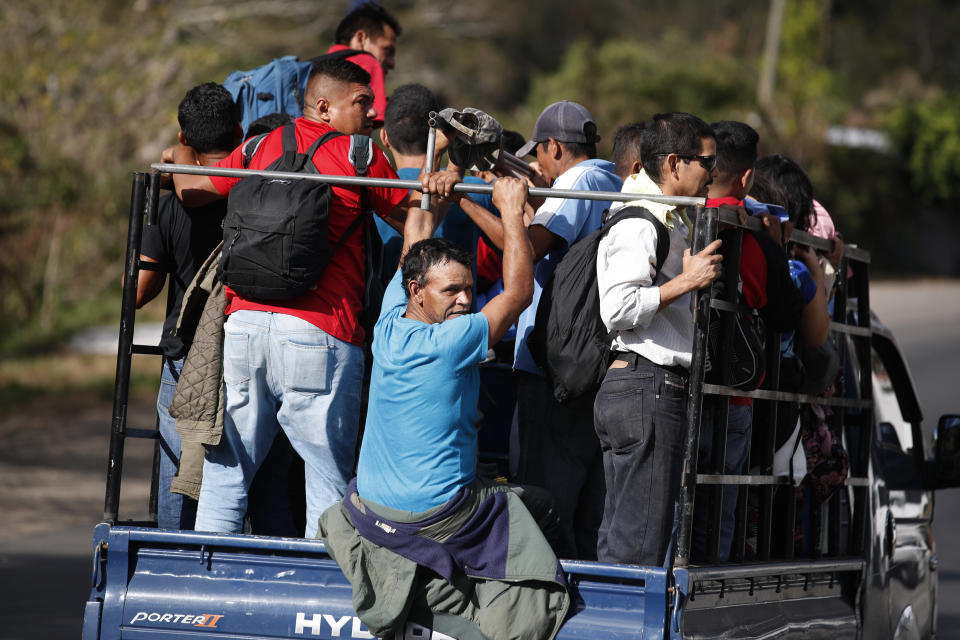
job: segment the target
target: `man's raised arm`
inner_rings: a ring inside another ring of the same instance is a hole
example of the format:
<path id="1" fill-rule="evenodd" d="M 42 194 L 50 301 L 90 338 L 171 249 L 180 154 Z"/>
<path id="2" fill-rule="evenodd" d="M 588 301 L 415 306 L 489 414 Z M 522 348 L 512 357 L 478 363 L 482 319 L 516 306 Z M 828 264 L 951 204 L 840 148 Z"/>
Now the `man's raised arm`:
<path id="1" fill-rule="evenodd" d="M 515 178 L 500 178 L 494 183 L 493 202 L 501 214 L 504 240 L 503 253 L 503 292 L 491 300 L 481 311 L 487 318 L 489 326 L 489 345 L 495 344 L 516 321 L 523 310 L 530 305 L 533 295 L 533 257 L 523 218 L 525 204 L 527 197 L 527 185 L 525 181 Z"/>
<path id="2" fill-rule="evenodd" d="M 173 174 L 174 189 L 177 195 L 186 207 L 191 208 L 198 207 L 224 197 L 215 187 L 209 176 L 188 174 Z M 198 156 L 193 148 L 180 143 L 164 150 L 161 157 L 162 162 L 170 162 L 174 164 L 194 165 L 198 164 Z"/>

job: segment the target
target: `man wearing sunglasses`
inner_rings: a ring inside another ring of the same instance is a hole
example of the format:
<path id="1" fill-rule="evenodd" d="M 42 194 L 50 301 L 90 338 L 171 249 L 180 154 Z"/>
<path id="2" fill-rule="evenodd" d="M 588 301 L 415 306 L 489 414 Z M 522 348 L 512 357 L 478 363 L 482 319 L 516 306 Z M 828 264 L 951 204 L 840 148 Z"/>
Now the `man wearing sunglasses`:
<path id="1" fill-rule="evenodd" d="M 714 281 L 721 273 L 720 240 L 714 241 L 698 254 L 690 255 L 692 224 L 682 209 L 644 199 L 642 195 L 622 206 L 640 206 L 650 211 L 668 230 L 670 249 L 658 274 L 655 269 L 659 232 L 652 221 L 641 218 L 624 219 L 611 228 L 598 247 L 597 270 L 601 317 L 610 333 L 614 358 L 597 395 L 593 420 L 601 443 L 607 494 L 598 544 L 598 556 L 601 561 L 659 565 L 665 564 L 674 520 L 674 506 L 679 492 L 687 379 L 690 366 L 694 325 L 690 294 Z M 625 158 L 625 167 L 640 159 L 642 170 L 627 177 L 621 191 L 674 196 L 705 196 L 716 173 L 716 142 L 711 128 L 698 117 L 684 113 L 655 114 L 640 140 L 640 158 Z"/>

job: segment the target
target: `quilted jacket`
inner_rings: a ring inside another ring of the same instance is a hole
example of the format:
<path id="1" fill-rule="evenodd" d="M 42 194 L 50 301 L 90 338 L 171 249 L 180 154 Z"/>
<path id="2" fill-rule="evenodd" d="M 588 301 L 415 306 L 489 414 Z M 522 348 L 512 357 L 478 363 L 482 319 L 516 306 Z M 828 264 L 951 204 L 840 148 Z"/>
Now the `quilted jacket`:
<path id="1" fill-rule="evenodd" d="M 201 483 L 205 445 L 219 444 L 223 429 L 222 365 L 226 299 L 223 285 L 217 276 L 217 270 L 222 242 L 204 262 L 185 293 L 176 333 L 190 346 L 169 412 L 175 419 L 175 424 L 182 441 L 178 471 L 171 484 L 171 491 L 198 499 Z"/>

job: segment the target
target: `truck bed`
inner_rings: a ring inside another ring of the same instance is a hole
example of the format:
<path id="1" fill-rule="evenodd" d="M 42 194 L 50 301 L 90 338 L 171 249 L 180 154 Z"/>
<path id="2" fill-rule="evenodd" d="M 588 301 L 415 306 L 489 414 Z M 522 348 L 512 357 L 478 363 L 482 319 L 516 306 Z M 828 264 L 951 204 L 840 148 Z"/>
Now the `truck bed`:
<path id="1" fill-rule="evenodd" d="M 353 610 L 351 587 L 320 540 L 293 539 L 170 531 L 103 524 L 96 527 L 94 538 L 94 579 L 84 612 L 83 633 L 84 640 L 124 638 L 195 638 L 212 634 L 225 638 L 372 638 Z M 573 613 L 557 636 L 562 639 L 663 637 L 668 591 L 666 570 L 574 561 L 562 563 L 574 593 Z M 432 632 L 416 625 L 408 625 L 404 638 L 411 640 L 425 639 Z"/>
<path id="2" fill-rule="evenodd" d="M 351 586 L 319 540 L 171 531 L 102 523 L 95 529 L 93 583 L 84 611 L 83 640 L 129 638 L 197 638 L 211 634 L 225 638 L 373 638 L 353 611 Z M 594 562 L 562 561 L 573 595 L 572 613 L 560 631 L 559 640 L 659 638 L 836 638 L 857 637 L 857 618 L 843 575 L 859 576 L 863 561 L 849 560 L 675 570 Z M 444 640 L 446 636 L 409 623 L 402 640 Z M 666 620 L 671 609 L 676 619 Z"/>

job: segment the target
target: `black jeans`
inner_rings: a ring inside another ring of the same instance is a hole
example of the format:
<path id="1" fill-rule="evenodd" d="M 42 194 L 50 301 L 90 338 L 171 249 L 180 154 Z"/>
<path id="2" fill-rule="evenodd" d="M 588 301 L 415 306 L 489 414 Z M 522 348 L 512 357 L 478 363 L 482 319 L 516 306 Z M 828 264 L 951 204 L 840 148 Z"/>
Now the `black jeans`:
<path id="1" fill-rule="evenodd" d="M 683 427 L 686 404 L 685 377 L 642 360 L 621 368 L 609 369 L 598 393 L 595 404 L 594 421 L 601 444 L 607 492 L 598 544 L 598 553 L 600 561 L 660 566 L 664 564 L 674 525 L 675 504 L 679 494 L 684 434 Z"/>
<path id="2" fill-rule="evenodd" d="M 544 377 L 522 372 L 514 372 L 517 395 L 517 423 L 519 448 L 517 482 L 546 489 L 553 497 L 560 525 L 557 555 L 563 558 L 593 560 L 597 559 L 597 532 L 600 525 L 604 500 L 603 467 L 600 446 L 593 424 L 594 393 L 572 399 L 561 405 L 554 399 L 551 386 Z"/>

